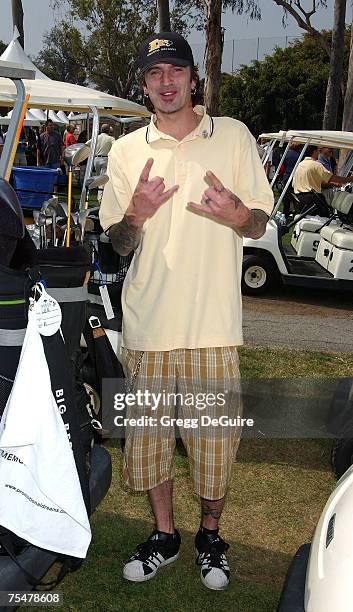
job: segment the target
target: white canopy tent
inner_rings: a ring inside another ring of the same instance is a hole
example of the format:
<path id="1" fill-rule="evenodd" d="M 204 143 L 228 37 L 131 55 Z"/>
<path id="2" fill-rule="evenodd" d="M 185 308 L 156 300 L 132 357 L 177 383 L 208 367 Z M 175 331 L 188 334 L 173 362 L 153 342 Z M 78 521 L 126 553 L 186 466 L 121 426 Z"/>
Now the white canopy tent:
<path id="1" fill-rule="evenodd" d="M 34 65 L 23 50 L 17 39 L 19 35 L 17 28 L 15 28 L 13 38 L 0 58 L 0 62 L 7 62 L 18 65 L 15 67 L 35 70 L 35 80 L 23 80 L 26 94 L 30 94 L 30 104 L 31 108 L 67 111 L 86 112 L 93 106 L 97 108 L 98 112 L 104 112 L 108 114 L 131 116 L 146 116 L 150 114 L 145 107 L 130 101 L 107 94 L 94 89 L 60 81 L 51 80 Z M 7 79 L 0 77 L 0 106 L 13 106 L 16 99 L 16 89 L 14 83 Z M 59 119 L 60 124 L 66 122 Z"/>
<path id="2" fill-rule="evenodd" d="M 109 119 L 114 121 L 114 122 L 123 124 L 127 123 L 138 122 L 142 120 L 141 116 L 122 117 L 118 117 L 103 113 L 99 113 L 101 119 Z M 88 116 L 91 120 L 93 116 L 92 113 L 80 113 L 78 114 L 70 113 L 69 120 L 78 120 L 76 121 L 85 120 Z"/>
<path id="3" fill-rule="evenodd" d="M 0 77 L 0 106 L 15 107 L 17 113 L 19 92 L 21 89 L 21 101 L 25 95 L 29 97 L 29 103 L 31 108 L 59 111 L 92 112 L 94 116 L 92 128 L 91 149 L 87 162 L 80 202 L 80 209 L 84 204 L 87 189 L 86 183 L 92 171 L 94 154 L 99 128 L 99 112 L 110 115 L 148 117 L 150 113 L 144 106 L 90 88 L 48 79 L 40 73 L 28 58 L 23 57 L 24 50 L 18 50 L 17 35 L 15 31 L 12 41 L 7 49 L 8 53 L 6 62 L 0 58 L 0 70 L 4 77 Z M 20 74 L 22 68 L 21 84 L 16 79 L 4 78 L 12 72 Z M 18 52 L 17 62 L 9 62 L 10 50 Z M 35 72 L 35 77 L 32 81 L 28 63 Z M 2 164 L 6 170 L 8 151 L 6 156 L 1 156 L 6 161 Z M 27 73 L 23 70 L 25 62 L 27 66 Z"/>
<path id="4" fill-rule="evenodd" d="M 69 124 L 69 120 L 65 112 L 60 110 L 57 113 L 58 118 L 62 121 L 61 122 L 67 125 Z"/>
<path id="5" fill-rule="evenodd" d="M 44 110 L 35 108 L 31 108 L 29 109 L 32 115 L 33 115 L 42 122 L 45 122 L 47 118 L 46 112 Z"/>
<path id="6" fill-rule="evenodd" d="M 0 57 L 0 60 L 19 64 L 26 69 L 33 70 L 35 73 L 35 78 L 40 79 L 51 80 L 46 75 L 37 68 L 26 54 L 17 39 L 20 34 L 15 26 L 13 38 L 5 50 Z"/>
<path id="7" fill-rule="evenodd" d="M 48 119 L 50 119 L 54 122 L 53 123 L 60 125 L 64 125 L 66 123 L 60 119 L 57 113 L 53 110 L 49 110 L 48 113 Z"/>
<path id="8" fill-rule="evenodd" d="M 40 127 L 41 123 L 40 121 L 33 116 L 30 116 L 27 111 L 25 119 L 23 125 L 26 127 Z M 5 126 L 6 124 L 6 126 L 10 125 L 11 117 L 10 113 L 5 117 L 0 117 L 0 125 Z"/>
<path id="9" fill-rule="evenodd" d="M 34 108 L 83 112 L 94 106 L 100 111 L 104 111 L 106 114 L 132 116 L 149 116 L 150 114 L 146 108 L 136 103 L 88 88 L 76 85 L 49 80 L 37 79 L 32 81 L 25 79 L 23 81 L 26 93 L 30 95 L 30 102 L 31 108 Z M 14 83 L 9 80 L 4 78 L 0 78 L 0 106 L 13 106 L 16 100 L 16 89 Z"/>

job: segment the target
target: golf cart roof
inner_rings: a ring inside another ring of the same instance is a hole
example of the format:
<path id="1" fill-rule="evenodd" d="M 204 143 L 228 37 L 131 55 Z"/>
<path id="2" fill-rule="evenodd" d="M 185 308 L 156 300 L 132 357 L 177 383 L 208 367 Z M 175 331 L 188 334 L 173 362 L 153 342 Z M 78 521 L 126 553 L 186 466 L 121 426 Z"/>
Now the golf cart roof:
<path id="1" fill-rule="evenodd" d="M 341 131 L 317 130 L 290 130 L 286 131 L 281 131 L 274 133 L 263 133 L 258 137 L 265 140 L 277 140 L 281 142 L 286 142 L 291 141 L 299 143 L 307 143 L 341 149 L 342 148 L 353 149 L 353 132 Z"/>

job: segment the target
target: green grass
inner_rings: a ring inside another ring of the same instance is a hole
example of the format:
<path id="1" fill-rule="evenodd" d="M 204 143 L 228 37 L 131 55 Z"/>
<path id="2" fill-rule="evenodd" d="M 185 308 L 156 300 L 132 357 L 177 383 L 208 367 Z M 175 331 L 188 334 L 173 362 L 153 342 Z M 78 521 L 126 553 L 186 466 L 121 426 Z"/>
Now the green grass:
<path id="1" fill-rule="evenodd" d="M 254 348 L 246 347 L 239 348 L 240 360 L 240 367 L 243 378 L 288 378 L 292 379 L 297 378 L 332 378 L 349 376 L 353 376 L 353 353 L 331 353 L 322 351 L 269 348 L 261 347 Z"/>
<path id="2" fill-rule="evenodd" d="M 175 457 L 176 473 L 174 499 L 176 523 L 181 532 L 183 542 L 179 561 L 161 570 L 153 581 L 140 584 L 129 583 L 121 577 L 122 566 L 139 542 L 144 540 L 153 527 L 153 519 L 145 494 L 131 492 L 123 483 L 121 477 L 122 455 L 115 442 L 108 443 L 113 463 L 113 481 L 109 492 L 92 519 L 93 539 L 86 562 L 78 572 L 67 577 L 59 587 L 64 595 L 64 606 L 57 609 L 63 612 L 100 611 L 134 612 L 143 608 L 159 612 L 188 612 L 193 609 L 202 611 L 275 612 L 286 571 L 293 555 L 302 543 L 310 541 L 317 521 L 334 484 L 329 464 L 330 444 L 328 440 L 259 440 L 244 439 L 241 443 L 221 523 L 222 535 L 231 545 L 228 555 L 232 571 L 231 585 L 226 592 L 212 592 L 202 586 L 194 560 L 193 537 L 199 521 L 198 501 L 192 490 L 186 457 L 178 452 Z M 315 351 L 300 351 L 243 347 L 240 352 L 242 374 L 245 378 L 288 377 L 324 377 L 353 375 L 353 354 L 342 355 Z"/>

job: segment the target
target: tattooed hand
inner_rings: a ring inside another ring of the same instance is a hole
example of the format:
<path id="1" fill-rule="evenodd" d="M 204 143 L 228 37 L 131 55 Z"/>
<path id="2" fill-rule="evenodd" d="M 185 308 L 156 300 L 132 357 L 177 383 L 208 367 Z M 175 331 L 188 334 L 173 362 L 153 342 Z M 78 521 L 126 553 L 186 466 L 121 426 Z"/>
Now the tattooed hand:
<path id="1" fill-rule="evenodd" d="M 153 164 L 154 160 L 149 157 L 142 171 L 138 182 L 132 197 L 132 200 L 126 212 L 128 218 L 129 224 L 138 227 L 142 227 L 147 218 L 151 217 L 160 207 L 164 203 L 178 190 L 178 184 L 165 191 L 164 179 L 157 176 L 151 179 L 148 177 Z"/>
<path id="2" fill-rule="evenodd" d="M 118 223 L 109 228 L 108 233 L 112 243 L 113 249 L 121 255 L 126 256 L 137 247 L 140 240 L 141 232 L 142 227 L 147 218 L 152 216 L 162 204 L 166 202 L 178 189 L 178 185 L 175 185 L 168 190 L 165 190 L 164 179 L 157 176 L 149 180 L 149 174 L 154 161 L 151 157 L 147 161 L 142 171 L 130 204 L 122 220 Z"/>
<path id="3" fill-rule="evenodd" d="M 189 201 L 188 208 L 195 210 L 200 211 L 217 220 L 232 227 L 240 236 L 255 238 L 259 238 L 264 234 L 268 217 L 262 210 L 251 210 L 245 206 L 241 200 L 228 189 L 227 190 L 213 172 L 207 171 L 206 175 L 211 186 L 204 191 L 200 205 Z"/>

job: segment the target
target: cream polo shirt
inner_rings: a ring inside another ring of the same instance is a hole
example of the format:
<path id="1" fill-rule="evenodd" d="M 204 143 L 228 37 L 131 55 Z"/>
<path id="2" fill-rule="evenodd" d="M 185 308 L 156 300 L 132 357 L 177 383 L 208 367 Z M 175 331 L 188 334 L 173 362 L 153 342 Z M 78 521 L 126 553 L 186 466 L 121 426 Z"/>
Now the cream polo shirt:
<path id="1" fill-rule="evenodd" d="M 97 138 L 97 142 L 95 152 L 95 156 L 101 156 L 105 157 L 108 156 L 110 150 L 115 140 L 113 137 L 105 133 L 100 133 Z M 85 143 L 89 146 L 91 142 L 91 140 L 90 140 Z"/>
<path id="2" fill-rule="evenodd" d="M 193 111 L 204 116 L 198 126 L 180 142 L 158 130 L 153 122 L 115 142 L 109 155 L 107 171 L 110 179 L 105 187 L 100 210 L 101 225 L 106 229 L 122 219 L 128 206 L 142 170 L 148 158 L 155 159 L 149 177 L 164 177 L 166 190 L 178 183 L 179 190 L 144 223 L 140 241 L 126 277 L 122 293 L 123 321 L 123 344 L 127 349 L 163 351 L 181 348 L 199 348 L 242 344 L 241 292 L 240 288 L 242 264 L 242 239 L 229 227 L 186 208 L 188 201 L 200 203 L 203 192 L 207 187 L 205 172 L 210 170 L 249 207 L 261 209 L 270 214 L 273 207 L 273 196 L 261 164 L 254 139 L 244 124 L 234 119 L 224 117 L 210 118 L 199 105 Z"/>
<path id="3" fill-rule="evenodd" d="M 293 187 L 295 194 L 305 192 L 309 192 L 313 189 L 318 192 L 321 192 L 322 188 L 322 183 L 327 183 L 332 176 L 332 173 L 327 170 L 320 162 L 314 160 L 310 157 L 305 157 L 303 161 L 299 163 L 293 177 Z"/>

